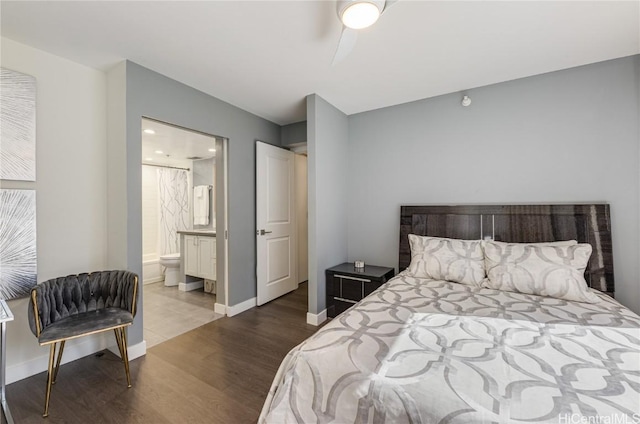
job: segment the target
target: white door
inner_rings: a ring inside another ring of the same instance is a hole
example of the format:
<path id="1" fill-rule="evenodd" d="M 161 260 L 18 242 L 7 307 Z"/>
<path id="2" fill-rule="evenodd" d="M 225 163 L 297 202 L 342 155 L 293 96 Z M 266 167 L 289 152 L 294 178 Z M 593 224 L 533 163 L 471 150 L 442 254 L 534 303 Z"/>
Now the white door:
<path id="1" fill-rule="evenodd" d="M 296 273 L 296 239 L 294 185 L 294 153 L 290 151 L 261 142 L 256 142 L 256 219 L 257 239 L 256 243 L 257 259 L 257 304 L 262 305 L 297 288 Z"/>

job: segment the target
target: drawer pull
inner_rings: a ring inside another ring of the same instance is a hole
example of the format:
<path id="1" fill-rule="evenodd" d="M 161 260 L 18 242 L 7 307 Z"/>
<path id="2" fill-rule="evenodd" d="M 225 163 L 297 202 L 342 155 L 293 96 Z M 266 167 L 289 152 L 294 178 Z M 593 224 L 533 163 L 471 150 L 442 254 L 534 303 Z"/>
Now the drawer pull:
<path id="1" fill-rule="evenodd" d="M 335 274 L 334 277 L 339 278 L 357 281 L 364 282 L 371 282 L 371 280 L 367 279 L 360 278 L 349 276 L 342 275 L 338 274 Z"/>
<path id="2" fill-rule="evenodd" d="M 336 300 L 353 304 L 356 304 L 357 302 L 352 300 L 346 299 L 339 297 L 334 297 L 334 300 Z"/>

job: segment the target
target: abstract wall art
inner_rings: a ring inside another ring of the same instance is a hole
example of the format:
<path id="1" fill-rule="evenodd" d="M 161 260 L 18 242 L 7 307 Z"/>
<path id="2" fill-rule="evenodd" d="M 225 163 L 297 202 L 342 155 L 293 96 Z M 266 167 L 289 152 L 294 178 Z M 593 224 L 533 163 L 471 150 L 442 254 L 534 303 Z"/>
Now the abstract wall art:
<path id="1" fill-rule="evenodd" d="M 0 179 L 9 180 L 35 181 L 36 171 L 35 165 L 36 155 L 36 81 L 34 77 L 4 68 L 0 68 Z"/>
<path id="2" fill-rule="evenodd" d="M 26 296 L 37 283 L 36 240 L 36 194 L 34 190 L 0 189 L 0 298 L 6 300 Z"/>

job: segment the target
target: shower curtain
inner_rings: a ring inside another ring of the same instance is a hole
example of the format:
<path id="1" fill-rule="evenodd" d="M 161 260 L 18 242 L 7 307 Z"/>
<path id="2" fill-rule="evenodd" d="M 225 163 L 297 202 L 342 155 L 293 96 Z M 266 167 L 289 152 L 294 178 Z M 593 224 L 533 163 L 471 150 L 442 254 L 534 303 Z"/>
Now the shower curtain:
<path id="1" fill-rule="evenodd" d="M 180 238 L 177 231 L 188 229 L 189 215 L 189 203 L 188 174 L 186 170 L 167 168 L 161 168 L 157 169 L 159 196 L 159 229 L 158 233 L 159 255 L 180 252 Z"/>

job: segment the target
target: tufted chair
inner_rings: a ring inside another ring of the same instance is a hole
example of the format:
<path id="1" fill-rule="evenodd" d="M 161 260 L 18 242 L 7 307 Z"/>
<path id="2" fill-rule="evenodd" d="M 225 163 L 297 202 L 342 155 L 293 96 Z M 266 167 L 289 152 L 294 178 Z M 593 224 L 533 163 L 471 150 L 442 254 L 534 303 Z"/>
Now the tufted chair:
<path id="1" fill-rule="evenodd" d="M 136 311 L 138 276 L 128 271 L 101 271 L 51 279 L 32 288 L 28 313 L 30 327 L 41 346 L 50 344 L 50 350 L 45 405 L 43 417 L 47 417 L 52 384 L 54 384 L 57 376 L 66 340 L 110 330 L 114 331 L 117 344 L 124 364 L 128 387 L 131 387 L 125 327 L 132 324 Z M 56 348 L 59 345 L 55 366 Z"/>

